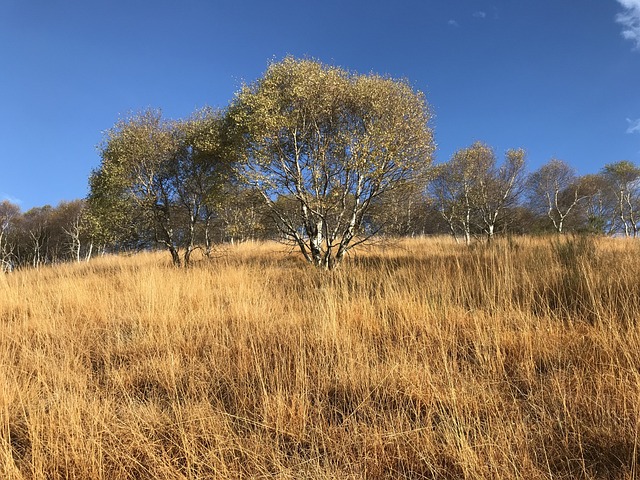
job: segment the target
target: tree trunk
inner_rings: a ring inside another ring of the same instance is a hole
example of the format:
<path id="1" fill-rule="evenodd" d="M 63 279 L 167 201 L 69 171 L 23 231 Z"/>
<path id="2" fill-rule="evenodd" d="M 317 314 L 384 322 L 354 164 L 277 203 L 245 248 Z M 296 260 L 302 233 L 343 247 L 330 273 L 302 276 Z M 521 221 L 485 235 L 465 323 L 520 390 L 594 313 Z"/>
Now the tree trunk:
<path id="1" fill-rule="evenodd" d="M 324 257 L 330 256 L 330 252 L 325 252 L 324 256 L 322 250 L 323 237 L 322 233 L 323 229 L 323 221 L 319 220 L 314 224 L 308 224 L 306 229 L 309 237 L 309 244 L 314 266 L 321 267 L 325 266 L 326 261 Z"/>
<path id="2" fill-rule="evenodd" d="M 76 241 L 75 245 L 76 251 L 76 262 L 79 263 L 81 262 L 81 242 L 78 233 L 78 236 L 75 241 Z"/>
<path id="3" fill-rule="evenodd" d="M 190 264 L 190 258 L 192 253 L 194 249 L 192 245 L 190 245 L 185 249 L 184 258 L 184 265 L 187 266 Z"/>
<path id="4" fill-rule="evenodd" d="M 181 266 L 181 261 L 180 257 L 179 252 L 175 247 L 171 246 L 170 245 L 169 250 L 170 252 L 172 257 L 173 265 L 179 267 Z"/>
<path id="5" fill-rule="evenodd" d="M 493 240 L 494 236 L 494 229 L 495 227 L 493 223 L 491 223 L 488 225 L 487 232 L 487 238 L 488 242 L 491 242 Z"/>

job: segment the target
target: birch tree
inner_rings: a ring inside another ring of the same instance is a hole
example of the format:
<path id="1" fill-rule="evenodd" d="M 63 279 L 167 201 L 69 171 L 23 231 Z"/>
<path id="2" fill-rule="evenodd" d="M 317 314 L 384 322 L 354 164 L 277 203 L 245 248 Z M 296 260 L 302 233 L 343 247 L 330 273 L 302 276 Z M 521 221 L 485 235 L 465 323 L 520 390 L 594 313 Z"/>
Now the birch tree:
<path id="1" fill-rule="evenodd" d="M 79 262 L 83 259 L 88 260 L 91 256 L 93 248 L 93 244 L 88 234 L 85 220 L 86 200 L 76 200 L 68 202 L 62 202 L 55 208 L 53 222 L 64 238 L 63 242 L 66 252 L 63 252 L 74 261 Z"/>
<path id="2" fill-rule="evenodd" d="M 617 221 L 617 204 L 616 197 L 611 190 L 609 181 L 602 173 L 596 174 L 588 174 L 581 177 L 580 182 L 582 191 L 586 196 L 584 203 L 582 207 L 585 220 L 585 225 L 587 230 L 595 233 L 610 235 L 615 232 Z"/>
<path id="3" fill-rule="evenodd" d="M 88 200 L 94 223 L 106 226 L 105 230 L 125 230 L 127 222 L 134 222 L 153 232 L 155 242 L 165 247 L 170 252 L 174 265 L 189 264 L 191 254 L 196 247 L 197 228 L 206 216 L 205 207 L 214 203 L 213 199 L 220 191 L 229 171 L 227 151 L 220 139 L 224 115 L 219 112 L 205 109 L 186 121 L 175 122 L 163 119 L 159 111 L 148 110 L 120 121 L 107 133 L 101 148 L 102 163 L 90 179 L 91 191 Z"/>
<path id="4" fill-rule="evenodd" d="M 339 264 L 347 252 L 373 233 L 364 231 L 364 219 L 373 202 L 385 192 L 422 178 L 430 164 L 434 148 L 432 131 L 429 125 L 431 114 L 422 93 L 414 91 L 408 83 L 375 75 L 359 75 L 310 60 L 297 60 L 290 57 L 269 66 L 264 76 L 252 84 L 244 86 L 232 103 L 229 114 L 244 142 L 246 156 L 239 173 L 248 184 L 258 190 L 275 217 L 283 235 L 297 245 L 306 260 L 316 266 L 330 269 Z M 278 196 L 289 196 L 297 205 L 297 214 L 292 215 L 277 202 Z"/>
<path id="5" fill-rule="evenodd" d="M 104 189 L 91 192 L 89 198 L 90 205 L 105 207 L 104 220 L 109 221 L 112 215 L 118 215 L 114 208 L 108 208 L 115 197 L 127 206 L 127 210 L 135 210 L 152 226 L 156 242 L 169 249 L 174 264 L 179 265 L 180 259 L 175 205 L 176 187 L 172 170 L 173 164 L 178 152 L 178 146 L 169 123 L 163 119 L 159 111 L 148 110 L 126 119 L 119 120 L 113 128 L 106 132 L 105 138 L 100 148 L 102 160 L 100 168 L 94 172 L 92 184 L 100 184 Z"/>
<path id="6" fill-rule="evenodd" d="M 558 233 L 563 233 L 567 217 L 575 210 L 579 203 L 587 200 L 589 193 L 587 186 L 577 176 L 574 169 L 562 160 L 552 159 L 530 175 L 527 180 L 527 188 L 530 198 L 530 202 L 536 210 L 544 211 Z"/>
<path id="7" fill-rule="evenodd" d="M 23 214 L 20 219 L 20 223 L 19 227 L 24 237 L 21 242 L 19 255 L 23 263 L 29 262 L 33 268 L 37 268 L 44 264 L 49 263 L 53 260 L 50 250 L 50 239 L 52 235 L 52 219 L 54 210 L 51 206 L 47 205 L 41 207 L 34 207 Z"/>
<path id="8" fill-rule="evenodd" d="M 0 272 L 5 272 L 13 270 L 14 265 L 13 258 L 15 246 L 11 243 L 10 236 L 16 220 L 20 214 L 20 208 L 16 205 L 6 200 L 0 202 Z"/>
<path id="9" fill-rule="evenodd" d="M 426 216 L 427 210 L 430 206 L 430 199 L 425 196 L 424 185 L 412 184 L 404 188 L 395 188 L 380 198 L 374 203 L 368 216 L 373 229 L 378 230 L 386 236 L 412 236 L 422 234 L 425 229 Z"/>
<path id="10" fill-rule="evenodd" d="M 209 255 L 212 249 L 209 230 L 211 220 L 220 204 L 221 200 L 228 192 L 227 185 L 231 177 L 236 154 L 235 146 L 227 132 L 226 118 L 223 111 L 206 108 L 193 114 L 189 119 L 175 123 L 175 132 L 178 137 L 178 153 L 172 167 L 172 174 L 175 179 L 178 207 L 185 213 L 187 230 L 184 236 L 184 263 L 189 263 L 191 254 L 196 247 L 198 241 L 204 241 L 206 254 Z"/>
<path id="11" fill-rule="evenodd" d="M 233 243 L 264 238 L 265 232 L 265 221 L 268 216 L 268 211 L 259 192 L 252 189 L 242 188 L 237 185 L 230 185 L 225 192 L 216 208 L 217 212 L 216 222 L 222 239 L 227 242 Z"/>
<path id="12" fill-rule="evenodd" d="M 465 243 L 470 244 L 473 234 L 484 233 L 489 240 L 493 238 L 496 226 L 506 208 L 515 204 L 520 187 L 522 174 L 524 170 L 524 150 L 507 150 L 505 162 L 498 167 L 495 154 L 492 148 L 481 142 L 476 142 L 470 146 L 460 149 L 454 153 L 449 161 L 438 166 L 430 183 L 430 190 L 442 218 L 447 222 L 451 234 L 457 239 L 458 233 L 463 236 Z"/>
<path id="13" fill-rule="evenodd" d="M 476 187 L 473 193 L 474 199 L 482 229 L 489 240 L 494 237 L 496 224 L 507 207 L 514 205 L 520 192 L 525 164 L 525 152 L 521 149 L 511 149 L 506 152 L 504 162 L 498 166 L 495 153 L 491 148 L 484 144 L 477 142 L 464 152 L 470 157 L 470 161 L 476 164 L 474 168 L 477 176 L 476 181 Z"/>
<path id="14" fill-rule="evenodd" d="M 434 171 L 434 175 L 430 184 L 430 189 L 440 214 L 447 223 L 450 233 L 458 243 L 458 234 L 462 235 L 466 244 L 471 243 L 472 233 L 472 216 L 473 210 L 472 195 L 475 178 L 471 169 L 463 155 L 454 154 L 449 161 L 438 166 Z"/>
<path id="15" fill-rule="evenodd" d="M 621 161 L 615 163 L 607 164 L 603 169 L 603 176 L 608 180 L 612 192 L 616 201 L 616 215 L 621 229 L 624 233 L 626 237 L 633 236 L 634 238 L 638 236 L 639 224 L 640 219 L 637 212 L 640 208 L 640 169 L 636 165 L 629 161 Z"/>

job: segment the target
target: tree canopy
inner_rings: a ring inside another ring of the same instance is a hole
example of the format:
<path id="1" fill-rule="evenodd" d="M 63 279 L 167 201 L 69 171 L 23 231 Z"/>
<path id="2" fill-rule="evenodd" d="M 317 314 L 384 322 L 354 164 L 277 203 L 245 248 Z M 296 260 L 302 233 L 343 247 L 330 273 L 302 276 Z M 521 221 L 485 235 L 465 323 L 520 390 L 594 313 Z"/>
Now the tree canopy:
<path id="1" fill-rule="evenodd" d="M 238 134 L 242 138 L 245 156 L 241 164 L 240 173 L 245 182 L 259 191 L 277 219 L 282 234 L 297 245 L 306 259 L 317 266 L 331 268 L 339 263 L 347 251 L 372 233 L 366 231 L 365 218 L 373 202 L 386 192 L 409 182 L 424 181 L 435 147 L 430 126 L 431 113 L 422 93 L 414 91 L 407 82 L 374 75 L 359 75 L 311 60 L 297 60 L 289 57 L 280 62 L 271 64 L 262 78 L 242 88 L 232 103 L 229 113 Z M 297 210 L 285 209 L 277 200 L 279 196 L 289 197 L 297 206 Z"/>
<path id="2" fill-rule="evenodd" d="M 93 172 L 90 181 L 89 205 L 97 231 L 116 236 L 111 241 L 125 241 L 129 238 L 145 238 L 145 232 L 152 232 L 154 241 L 168 249 L 176 266 L 181 263 L 180 250 L 184 250 L 183 262 L 188 263 L 197 242 L 198 227 L 207 224 L 210 207 L 220 193 L 231 172 L 231 152 L 222 138 L 224 117 L 220 112 L 207 109 L 196 113 L 191 119 L 179 122 L 164 120 L 158 110 L 148 110 L 119 121 L 106 135 L 100 149 L 102 160 L 100 168 Z"/>

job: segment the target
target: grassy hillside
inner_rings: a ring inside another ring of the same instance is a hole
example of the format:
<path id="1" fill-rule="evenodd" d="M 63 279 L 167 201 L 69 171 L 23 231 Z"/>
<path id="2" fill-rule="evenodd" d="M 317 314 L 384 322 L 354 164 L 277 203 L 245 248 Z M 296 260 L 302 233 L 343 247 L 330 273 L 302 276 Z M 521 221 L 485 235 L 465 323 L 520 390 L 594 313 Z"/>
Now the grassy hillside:
<path id="1" fill-rule="evenodd" d="M 613 239 L 588 240 L 522 239 L 469 248 L 441 239 L 408 241 L 361 251 L 334 273 L 312 270 L 277 244 L 233 246 L 217 259 L 183 270 L 171 268 L 167 253 L 96 259 L 88 263 L 0 275 L 0 479 L 382 478 L 479 479 L 640 478 L 640 243 Z"/>

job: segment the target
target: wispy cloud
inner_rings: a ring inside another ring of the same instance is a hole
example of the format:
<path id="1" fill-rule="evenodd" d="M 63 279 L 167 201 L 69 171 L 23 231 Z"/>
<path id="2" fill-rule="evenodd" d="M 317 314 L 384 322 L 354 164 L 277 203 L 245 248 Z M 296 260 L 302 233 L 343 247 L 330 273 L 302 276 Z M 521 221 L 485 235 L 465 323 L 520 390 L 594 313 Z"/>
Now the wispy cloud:
<path id="1" fill-rule="evenodd" d="M 23 202 L 23 201 L 10 195 L 4 192 L 0 192 L 0 201 L 2 201 L 6 200 L 12 203 L 19 205 Z"/>
<path id="2" fill-rule="evenodd" d="M 622 35 L 625 39 L 630 40 L 635 43 L 635 48 L 640 50 L 640 0 L 617 0 L 619 4 L 621 4 L 625 10 L 617 15 L 615 19 L 617 23 L 621 24 L 623 28 Z"/>
<path id="3" fill-rule="evenodd" d="M 450 26 L 454 27 L 458 27 L 460 26 L 458 22 L 456 21 L 457 20 L 451 19 L 446 23 Z"/>
<path id="4" fill-rule="evenodd" d="M 627 127 L 626 133 L 632 134 L 635 133 L 639 133 L 640 135 L 640 119 L 632 120 L 628 118 L 626 120 L 628 124 L 628 129 Z"/>
<path id="5" fill-rule="evenodd" d="M 477 11 L 473 13 L 473 17 L 478 18 L 485 19 L 487 15 L 486 12 L 482 11 Z"/>

